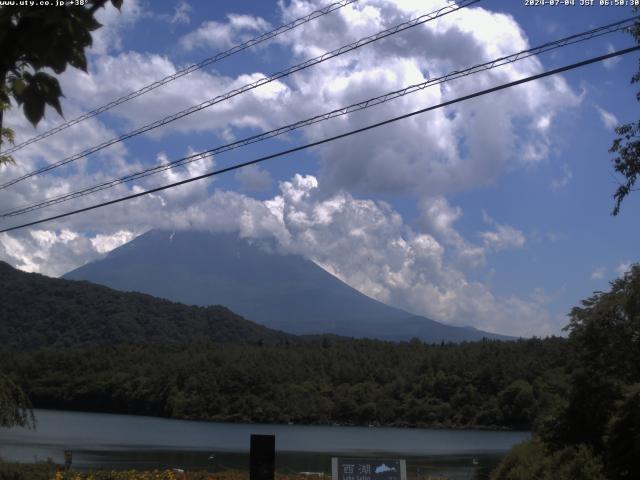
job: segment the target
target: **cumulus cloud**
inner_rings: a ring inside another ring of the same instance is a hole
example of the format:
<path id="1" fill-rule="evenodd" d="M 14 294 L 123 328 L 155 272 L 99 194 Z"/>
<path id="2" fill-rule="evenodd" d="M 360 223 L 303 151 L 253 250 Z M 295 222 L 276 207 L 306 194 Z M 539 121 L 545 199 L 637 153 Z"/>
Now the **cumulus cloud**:
<path id="1" fill-rule="evenodd" d="M 454 227 L 454 223 L 458 221 L 462 215 L 462 209 L 459 207 L 452 207 L 443 196 L 422 199 L 419 204 L 421 214 L 417 222 L 421 229 L 434 235 L 446 244 L 452 247 L 455 251 L 457 257 L 464 265 L 475 266 L 485 265 L 485 256 L 486 252 L 481 246 L 475 245 L 467 241 L 463 237 Z"/>
<path id="2" fill-rule="evenodd" d="M 186 50 L 192 50 L 198 48 L 212 48 L 224 49 L 229 48 L 238 43 L 248 40 L 247 34 L 255 35 L 267 31 L 270 27 L 270 23 L 259 17 L 247 15 L 235 14 L 229 14 L 225 23 L 214 21 L 209 21 L 205 22 L 197 29 L 182 37 L 179 41 L 180 46 Z"/>
<path id="3" fill-rule="evenodd" d="M 394 192 L 411 190 L 433 196 L 489 184 L 510 164 L 538 162 L 547 155 L 549 139 L 546 129 L 555 113 L 580 101 L 560 77 L 547 82 L 537 83 L 461 104 L 446 111 L 440 110 L 406 120 L 378 131 L 352 137 L 349 142 L 334 142 L 321 150 L 323 188 L 344 188 L 362 193 Z M 334 108 L 520 50 L 529 46 L 524 34 L 512 17 L 479 8 L 467 8 L 378 43 L 374 47 L 351 53 L 348 58 L 321 65 L 292 79 L 292 99 L 305 94 L 305 107 L 316 108 L 321 97 L 323 104 Z M 320 19 L 303 32 L 295 31 L 280 41 L 290 46 L 301 59 L 358 39 L 439 6 L 439 2 L 390 2 L 378 1 L 352 5 L 336 12 L 336 18 Z M 313 138 L 320 138 L 430 105 L 474 91 L 542 71 L 542 66 L 537 59 L 531 58 L 469 79 L 462 79 L 422 91 L 360 115 L 353 115 L 344 121 L 320 125 L 308 134 Z M 308 2 L 294 1 L 284 12 L 286 20 L 307 13 L 311 6 Z M 531 121 L 540 127 L 526 134 L 516 132 L 514 121 Z"/>
<path id="4" fill-rule="evenodd" d="M 136 235 L 132 231 L 121 230 L 109 235 L 99 234 L 92 238 L 90 238 L 91 244 L 98 253 L 103 254 L 108 252 L 134 239 Z"/>
<path id="5" fill-rule="evenodd" d="M 98 253 L 93 247 L 89 238 L 68 229 L 56 230 L 41 230 L 37 229 L 15 235 L 0 234 L 0 258 L 23 270 L 51 275 L 57 275 L 86 262 L 98 258 Z"/>
<path id="6" fill-rule="evenodd" d="M 492 251 L 497 251 L 522 248 L 526 241 L 524 234 L 519 230 L 509 225 L 496 223 L 483 209 L 483 218 L 486 223 L 494 227 L 493 230 L 485 231 L 478 233 L 483 242 L 485 249 Z"/>

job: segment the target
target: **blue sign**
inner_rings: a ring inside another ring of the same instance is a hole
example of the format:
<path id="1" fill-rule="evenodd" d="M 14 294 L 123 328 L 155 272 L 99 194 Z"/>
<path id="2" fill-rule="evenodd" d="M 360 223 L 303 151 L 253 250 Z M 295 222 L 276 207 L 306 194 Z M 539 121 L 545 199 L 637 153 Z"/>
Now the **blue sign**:
<path id="1" fill-rule="evenodd" d="M 353 458 L 340 458 L 334 457 L 332 460 L 332 480 L 406 480 L 406 461 L 402 459 Z"/>

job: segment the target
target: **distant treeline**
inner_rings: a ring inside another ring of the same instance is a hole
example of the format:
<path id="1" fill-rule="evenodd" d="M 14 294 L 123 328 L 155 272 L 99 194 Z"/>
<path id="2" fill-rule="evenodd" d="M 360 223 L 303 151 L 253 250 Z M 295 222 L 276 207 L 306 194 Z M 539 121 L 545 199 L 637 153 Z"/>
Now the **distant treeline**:
<path id="1" fill-rule="evenodd" d="M 422 426 L 463 428 L 470 427 L 529 429 L 540 412 L 548 409 L 566 394 L 567 341 L 560 338 L 509 342 L 489 341 L 462 344 L 427 345 L 417 340 L 398 344 L 369 340 L 335 341 L 328 339 L 309 345 L 250 345 L 199 343 L 189 345 L 149 346 L 129 345 L 39 349 L 30 351 L 4 350 L 0 352 L 0 368 L 22 387 L 36 407 L 148 415 L 176 418 L 239 422 L 289 422 L 311 424 Z"/>

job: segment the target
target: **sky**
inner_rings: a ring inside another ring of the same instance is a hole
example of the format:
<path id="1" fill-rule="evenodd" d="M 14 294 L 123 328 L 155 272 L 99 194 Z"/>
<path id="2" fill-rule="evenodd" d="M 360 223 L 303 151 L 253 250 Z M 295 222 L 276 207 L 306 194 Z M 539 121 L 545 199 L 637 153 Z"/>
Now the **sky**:
<path id="1" fill-rule="evenodd" d="M 638 261 L 640 194 L 629 195 L 617 217 L 611 215 L 617 182 L 608 152 L 618 124 L 637 120 L 636 89 L 629 81 L 639 64 L 635 53 L 425 113 L 383 127 L 232 172 L 100 209 L 0 235 L 0 259 L 24 270 L 56 277 L 96 259 L 150 229 L 234 232 L 247 239 L 275 239 L 280 251 L 307 257 L 358 290 L 381 301 L 442 322 L 518 336 L 560 335 L 571 309 Z M 228 143 L 477 64 L 632 16 L 630 7 L 598 6 L 525 6 L 525 2 L 483 0 L 478 3 L 280 79 L 49 172 L 28 179 L 0 191 L 2 211 L 15 208 Z M 104 27 L 95 32 L 87 73 L 71 68 L 61 75 L 64 115 L 67 120 L 331 3 L 318 0 L 248 1 L 125 0 L 121 13 L 109 5 L 97 15 Z M 269 41 L 208 66 L 14 153 L 17 165 L 0 167 L 1 183 L 289 67 L 446 5 L 442 0 L 360 0 Z M 0 221 L 3 228 L 159 186 L 322 139 L 490 87 L 633 45 L 630 35 L 619 32 L 412 93 L 379 106 L 313 126 L 29 214 Z M 5 115 L 5 125 L 14 128 L 18 143 L 64 122 L 52 109 L 35 129 L 15 107 Z"/>

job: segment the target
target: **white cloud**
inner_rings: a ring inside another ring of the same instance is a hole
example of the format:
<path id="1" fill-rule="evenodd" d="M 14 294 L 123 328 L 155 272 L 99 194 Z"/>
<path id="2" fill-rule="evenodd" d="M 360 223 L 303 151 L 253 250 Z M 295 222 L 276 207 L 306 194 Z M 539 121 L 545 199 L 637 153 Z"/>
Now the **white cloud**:
<path id="1" fill-rule="evenodd" d="M 289 89 L 286 84 L 276 81 L 185 117 L 145 134 L 159 141 L 171 133 L 187 134 L 197 132 L 214 132 L 226 138 L 233 136 L 231 128 L 249 128 L 263 130 L 274 128 L 291 114 L 291 106 L 289 100 Z M 125 52 L 117 55 L 99 57 L 93 63 L 90 76 L 71 71 L 63 76 L 63 91 L 71 97 L 66 102 L 83 102 L 87 109 L 93 109 L 112 100 L 147 86 L 150 79 L 159 79 L 174 74 L 178 68 L 169 58 L 155 54 L 143 54 L 136 52 Z M 131 130 L 158 120 L 263 78 L 261 73 L 243 74 L 234 78 L 199 70 L 125 103 L 109 113 L 120 119 L 126 130 Z"/>
<path id="2" fill-rule="evenodd" d="M 132 231 L 121 230 L 111 234 L 106 235 L 104 234 L 99 234 L 90 239 L 92 245 L 97 252 L 101 254 L 107 253 L 112 250 L 132 240 L 136 235 Z"/>
<path id="3" fill-rule="evenodd" d="M 226 23 L 214 21 L 203 22 L 201 26 L 196 30 L 182 37 L 179 41 L 180 46 L 186 50 L 192 50 L 198 48 L 215 48 L 224 49 L 229 48 L 236 44 L 249 39 L 245 34 L 249 33 L 253 36 L 258 33 L 266 31 L 270 28 L 270 24 L 262 18 L 248 15 L 232 14 L 228 14 Z"/>
<path id="4" fill-rule="evenodd" d="M 93 248 L 89 239 L 79 233 L 66 229 L 58 231 L 54 230 L 30 230 L 16 235 L 0 234 L 0 258 L 7 261 L 16 267 L 31 272 L 36 272 L 51 275 L 57 275 L 89 261 L 98 258 L 98 254 Z"/>
<path id="5" fill-rule="evenodd" d="M 421 200 L 419 206 L 421 213 L 418 223 L 423 230 L 434 235 L 446 244 L 452 246 L 455 250 L 457 258 L 464 265 L 475 267 L 485 264 L 485 250 L 480 246 L 472 244 L 463 238 L 461 234 L 455 229 L 453 225 L 462 215 L 462 209 L 459 207 L 452 207 L 444 197 L 434 197 L 432 198 L 426 198 Z"/>
<path id="6" fill-rule="evenodd" d="M 364 194 L 384 192 L 413 191 L 430 196 L 442 195 L 492 183 L 511 164 L 538 162 L 548 154 L 548 125 L 555 114 L 568 106 L 577 104 L 580 100 L 560 77 L 546 82 L 536 83 L 460 104 L 446 111 L 438 110 L 388 126 L 383 129 L 353 137 L 347 142 L 335 142 L 321 149 L 323 188 L 336 189 L 344 188 Z M 467 8 L 376 44 L 296 75 L 291 81 L 293 101 L 304 95 L 304 104 L 311 111 L 344 105 L 507 54 L 529 46 L 525 35 L 512 17 L 479 8 Z M 394 2 L 376 1 L 344 7 L 330 19 L 319 19 L 302 32 L 295 31 L 279 41 L 292 48 L 299 58 L 305 58 L 336 47 L 436 8 L 440 2 Z M 353 115 L 343 121 L 320 125 L 310 131 L 309 136 L 316 139 L 397 115 L 541 71 L 542 66 L 537 59 L 532 58 L 468 79 L 462 79 L 428 89 L 359 115 Z M 294 1 L 284 11 L 286 20 L 305 13 L 312 7 L 306 2 Z M 516 121 L 532 122 L 539 127 L 526 134 L 513 126 Z"/>
<path id="7" fill-rule="evenodd" d="M 617 56 L 619 57 L 613 57 L 602 61 L 603 66 L 608 70 L 612 70 L 621 60 L 621 57 Z M 608 43 L 607 46 L 607 53 L 613 53 L 615 50 L 614 46 L 610 43 Z"/>
<path id="8" fill-rule="evenodd" d="M 561 176 L 557 178 L 552 179 L 551 186 L 552 190 L 557 191 L 563 188 L 569 184 L 572 179 L 573 174 L 568 164 L 564 162 Z"/>
<path id="9" fill-rule="evenodd" d="M 600 280 L 604 278 L 606 272 L 606 268 L 604 267 L 597 267 L 592 271 L 591 275 L 591 279 L 594 280 Z"/>
<path id="10" fill-rule="evenodd" d="M 499 251 L 513 249 L 518 249 L 523 247 L 526 241 L 525 235 L 519 230 L 509 225 L 496 223 L 484 210 L 482 212 L 485 223 L 494 226 L 494 230 L 484 231 L 479 233 L 480 238 L 482 239 L 484 248 L 489 251 Z"/>
<path id="11" fill-rule="evenodd" d="M 600 114 L 601 119 L 605 127 L 610 130 L 615 128 L 619 123 L 619 122 L 616 116 L 600 107 L 597 107 L 597 109 Z"/>
<path id="12" fill-rule="evenodd" d="M 117 10 L 108 1 L 104 7 L 98 10 L 96 14 L 96 18 L 103 26 L 92 33 L 93 43 L 89 53 L 103 55 L 122 50 L 122 34 L 123 30 L 130 28 L 140 19 L 145 15 L 143 8 L 138 0 L 128 0 L 122 3 L 121 9 Z"/>
<path id="13" fill-rule="evenodd" d="M 479 234 L 486 248 L 497 251 L 522 248 L 525 243 L 525 238 L 522 232 L 508 225 L 497 225 L 495 231 L 486 231 Z"/>

